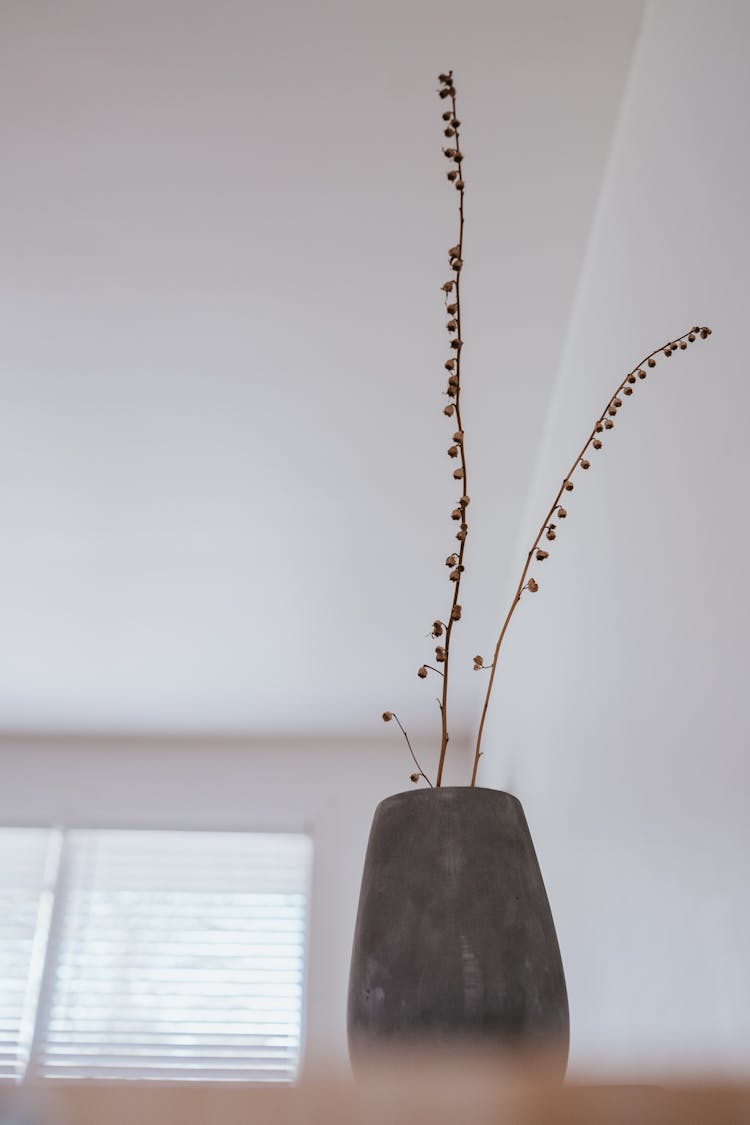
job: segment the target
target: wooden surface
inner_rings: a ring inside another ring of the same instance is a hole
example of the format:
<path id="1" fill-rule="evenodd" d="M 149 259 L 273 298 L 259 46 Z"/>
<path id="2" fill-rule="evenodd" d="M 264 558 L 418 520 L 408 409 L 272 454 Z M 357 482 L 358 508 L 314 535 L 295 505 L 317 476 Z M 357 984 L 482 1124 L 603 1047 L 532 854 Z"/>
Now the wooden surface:
<path id="1" fill-rule="evenodd" d="M 700 1082 L 661 1086 L 567 1085 L 547 1081 L 543 1065 L 483 1063 L 470 1059 L 441 1058 L 438 1062 L 404 1057 L 384 1061 L 356 1085 L 350 1077 L 305 1079 L 295 1087 L 275 1088 L 230 1084 L 73 1082 L 0 1088 L 0 1123 L 31 1125 L 237 1125 L 400 1125 L 548 1125 L 750 1125 L 750 1086 Z"/>

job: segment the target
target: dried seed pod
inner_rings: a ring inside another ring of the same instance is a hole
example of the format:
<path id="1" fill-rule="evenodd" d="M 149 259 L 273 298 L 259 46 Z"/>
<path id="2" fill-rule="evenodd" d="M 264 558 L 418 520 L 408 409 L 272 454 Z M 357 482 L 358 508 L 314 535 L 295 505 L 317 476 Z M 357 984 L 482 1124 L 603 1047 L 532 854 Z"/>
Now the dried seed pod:
<path id="1" fill-rule="evenodd" d="M 454 349 L 454 350 L 458 350 L 460 346 L 460 341 L 457 339 L 452 339 L 450 342 L 450 347 Z"/>
<path id="2" fill-rule="evenodd" d="M 455 129 L 449 126 L 444 131 L 444 135 L 449 138 L 455 136 Z"/>
<path id="3" fill-rule="evenodd" d="M 393 714 L 389 711 L 384 711 L 382 714 L 383 721 L 388 722 L 392 720 Z"/>
<path id="4" fill-rule="evenodd" d="M 413 772 L 410 776 L 410 780 L 414 783 L 418 783 L 419 780 L 421 775 L 417 772 Z"/>
<path id="5" fill-rule="evenodd" d="M 566 491 L 573 491 L 574 489 L 574 485 L 572 481 L 568 479 L 565 483 L 564 487 Z"/>
<path id="6" fill-rule="evenodd" d="M 451 445 L 447 451 L 450 458 L 456 458 L 458 454 L 458 447 L 455 445 Z"/>
<path id="7" fill-rule="evenodd" d="M 444 283 L 441 287 L 444 292 L 448 293 L 452 291 L 454 287 L 455 282 L 453 280 L 449 280 Z"/>
<path id="8" fill-rule="evenodd" d="M 481 670 L 484 666 L 483 657 L 480 655 L 476 655 L 473 659 L 473 664 L 474 670 Z"/>
<path id="9" fill-rule="evenodd" d="M 453 117 L 452 124 L 453 124 L 455 128 L 459 128 L 461 123 L 456 117 Z"/>
<path id="10" fill-rule="evenodd" d="M 613 427 L 614 423 L 609 419 L 607 419 L 604 424 L 607 430 L 611 430 Z"/>
<path id="11" fill-rule="evenodd" d="M 453 159 L 459 164 L 463 161 L 464 157 L 463 153 L 459 151 L 454 150 L 453 155 Z"/>
<path id="12" fill-rule="evenodd" d="M 631 386 L 627 386 L 623 388 L 623 392 L 622 393 L 627 396 L 631 396 L 633 393 Z"/>
<path id="13" fill-rule="evenodd" d="M 450 572 L 449 577 L 452 582 L 457 582 L 459 578 L 460 572 L 458 568 L 457 568 Z"/>
<path id="14" fill-rule="evenodd" d="M 437 638 L 441 636 L 443 632 L 443 626 L 441 620 L 435 620 L 433 624 L 432 635 L 433 637 Z"/>
<path id="15" fill-rule="evenodd" d="M 557 516 L 562 519 L 567 518 L 567 511 L 563 506 L 558 506 L 557 511 Z"/>
<path id="16" fill-rule="evenodd" d="M 670 357 L 673 351 L 669 348 L 664 348 L 663 353 L 666 357 Z"/>
<path id="17" fill-rule="evenodd" d="M 436 660 L 439 662 L 445 662 L 446 656 L 446 649 L 442 646 L 436 646 L 435 650 Z"/>
<path id="18" fill-rule="evenodd" d="M 459 190 L 463 190 L 463 189 L 465 185 L 463 180 L 462 179 L 458 179 L 455 183 L 455 187 Z"/>
<path id="19" fill-rule="evenodd" d="M 427 677 L 428 673 L 427 668 L 423 665 L 418 669 L 417 673 L 418 677 L 423 679 Z"/>
<path id="20" fill-rule="evenodd" d="M 453 404 L 447 404 L 443 409 L 443 413 L 448 416 L 453 415 L 455 409 Z"/>
<path id="21" fill-rule="evenodd" d="M 458 324 L 455 318 L 452 318 L 447 322 L 446 327 L 449 332 L 454 332 L 458 329 Z"/>
<path id="22" fill-rule="evenodd" d="M 455 508 L 451 513 L 451 518 L 457 521 L 462 519 L 462 512 L 461 508 Z"/>
<path id="23" fill-rule="evenodd" d="M 445 368 L 450 371 L 453 371 L 456 362 L 454 358 L 449 358 L 444 364 Z"/>
<path id="24" fill-rule="evenodd" d="M 648 359 L 647 363 L 650 368 L 651 368 L 655 367 L 656 363 L 656 361 L 654 357 L 653 356 Z"/>
<path id="25" fill-rule="evenodd" d="M 539 588 L 538 584 L 533 577 L 528 580 L 527 587 L 530 592 L 537 592 Z"/>
<path id="26" fill-rule="evenodd" d="M 590 462 L 586 459 L 581 459 L 580 464 L 581 468 L 584 470 L 588 470 L 590 467 Z"/>
<path id="27" fill-rule="evenodd" d="M 460 257 L 461 249 L 460 243 L 448 249 L 448 254 L 449 258 L 455 258 Z"/>
<path id="28" fill-rule="evenodd" d="M 460 604 L 456 604 L 451 611 L 451 620 L 456 621 L 461 620 L 462 608 Z"/>
<path id="29" fill-rule="evenodd" d="M 639 379 L 645 379 L 647 375 L 647 372 L 643 369 L 642 368 L 638 370 L 637 374 Z"/>
<path id="30" fill-rule="evenodd" d="M 687 347 L 687 342 L 684 340 L 682 340 L 679 345 L 679 346 L 681 350 L 685 350 Z"/>
<path id="31" fill-rule="evenodd" d="M 613 406 L 608 409 L 607 413 L 612 417 L 616 416 L 617 411 L 616 407 Z"/>
<path id="32" fill-rule="evenodd" d="M 446 86 L 439 91 L 439 98 L 443 99 L 449 96 L 450 90 Z"/>
<path id="33" fill-rule="evenodd" d="M 463 440 L 464 435 L 462 430 L 459 430 L 453 433 L 453 439 L 456 443 L 461 444 Z"/>
<path id="34" fill-rule="evenodd" d="M 447 85 L 451 83 L 452 75 L 452 71 L 447 73 L 440 73 L 438 77 L 439 82 L 443 84 Z"/>
<path id="35" fill-rule="evenodd" d="M 622 405 L 622 401 L 619 397 L 615 397 L 613 401 L 613 405 L 617 408 L 620 408 Z"/>
<path id="36" fill-rule="evenodd" d="M 453 472 L 453 477 L 458 480 L 462 479 L 464 475 L 463 467 L 457 467 Z"/>
<path id="37" fill-rule="evenodd" d="M 601 433 L 603 429 L 603 426 L 602 422 L 597 422 L 595 429 L 596 432 Z"/>
<path id="38" fill-rule="evenodd" d="M 456 170 L 450 170 L 447 174 L 447 179 L 452 182 L 457 179 L 458 174 Z"/>
<path id="39" fill-rule="evenodd" d="M 546 532 L 546 536 L 547 540 L 552 541 L 556 539 L 556 533 L 554 529 L 550 527 Z"/>
<path id="40" fill-rule="evenodd" d="M 691 343 L 695 341 L 696 337 L 695 332 L 691 332 L 688 336 L 688 341 Z"/>
<path id="41" fill-rule="evenodd" d="M 543 549 L 539 548 L 535 553 L 535 557 L 538 561 L 542 561 L 549 557 L 549 553 Z"/>
<path id="42" fill-rule="evenodd" d="M 593 448 L 596 450 L 600 450 L 602 447 L 602 442 L 598 439 L 594 439 L 592 443 Z"/>
<path id="43" fill-rule="evenodd" d="M 448 386 L 459 386 L 459 378 L 457 374 L 451 374 L 448 378 Z"/>
<path id="44" fill-rule="evenodd" d="M 467 531 L 467 527 L 462 527 L 456 534 L 455 538 L 461 542 L 462 542 L 466 539 Z"/>
<path id="45" fill-rule="evenodd" d="M 445 121 L 450 121 L 452 116 L 452 112 L 449 110 L 450 111 L 445 111 L 442 115 L 442 120 Z"/>
<path id="46" fill-rule="evenodd" d="M 632 385 L 636 383 L 636 379 L 635 375 L 631 373 L 627 378 L 627 382 Z"/>
<path id="47" fill-rule="evenodd" d="M 449 315 L 454 315 L 457 311 L 458 307 L 457 303 L 451 303 L 446 306 L 446 310 Z"/>
<path id="48" fill-rule="evenodd" d="M 448 556 L 445 561 L 445 565 L 449 567 L 453 567 L 457 565 L 458 561 L 458 557 L 455 553 Z"/>
<path id="49" fill-rule="evenodd" d="M 459 501 L 459 505 L 463 508 L 467 507 L 470 502 L 470 497 L 465 494 L 461 496 Z"/>

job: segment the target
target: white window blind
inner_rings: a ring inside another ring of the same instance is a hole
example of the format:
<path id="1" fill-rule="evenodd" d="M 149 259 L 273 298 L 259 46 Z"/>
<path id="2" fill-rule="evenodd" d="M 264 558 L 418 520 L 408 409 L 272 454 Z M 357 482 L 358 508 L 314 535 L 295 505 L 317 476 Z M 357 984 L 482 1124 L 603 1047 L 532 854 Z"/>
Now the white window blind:
<path id="1" fill-rule="evenodd" d="M 289 1081 L 295 1077 L 300 1055 L 307 901 L 311 851 L 310 840 L 303 835 L 141 831 L 74 831 L 64 833 L 51 928 L 48 924 L 51 891 L 18 876 L 36 895 L 37 926 L 35 933 L 31 899 L 17 905 L 19 965 L 12 1018 L 12 1074 L 21 1073 L 30 1054 L 28 1073 L 41 1077 Z M 46 961 L 38 1007 L 39 977 L 46 943 Z M 38 904 L 47 895 L 46 913 Z"/>
<path id="2" fill-rule="evenodd" d="M 45 829 L 1 828 L 0 833 L 0 1078 L 21 1078 L 26 1070 L 31 1049 L 48 935 L 60 846 L 60 833 Z"/>

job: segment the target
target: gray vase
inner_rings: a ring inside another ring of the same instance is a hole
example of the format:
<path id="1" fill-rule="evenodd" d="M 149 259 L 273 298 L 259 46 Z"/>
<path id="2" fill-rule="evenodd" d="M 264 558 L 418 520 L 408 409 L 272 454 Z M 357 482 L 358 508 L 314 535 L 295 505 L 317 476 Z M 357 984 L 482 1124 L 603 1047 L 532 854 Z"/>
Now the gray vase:
<path id="1" fill-rule="evenodd" d="M 550 907 L 521 802 L 508 793 L 481 788 L 443 787 L 399 793 L 381 802 L 375 812 L 367 850 L 353 944 L 348 1003 L 349 1054 L 356 1069 L 370 1048 L 397 1047 L 407 1044 L 436 1043 L 543 1049 L 564 1075 L 568 1050 L 568 1001 L 562 963 Z"/>

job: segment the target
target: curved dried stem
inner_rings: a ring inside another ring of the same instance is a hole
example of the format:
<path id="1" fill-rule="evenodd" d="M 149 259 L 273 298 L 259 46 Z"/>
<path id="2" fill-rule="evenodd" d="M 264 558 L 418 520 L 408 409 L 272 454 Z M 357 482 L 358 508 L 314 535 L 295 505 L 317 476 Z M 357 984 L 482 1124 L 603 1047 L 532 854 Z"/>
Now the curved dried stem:
<path id="1" fill-rule="evenodd" d="M 411 755 L 419 773 L 427 782 L 430 787 L 433 787 L 432 783 L 429 778 L 423 770 L 417 759 L 407 734 L 398 717 L 395 713 L 391 712 L 391 716 L 395 720 L 401 731 L 405 739 Z"/>
<path id="2" fill-rule="evenodd" d="M 667 357 L 678 348 L 684 349 L 686 343 L 709 336 L 711 329 L 695 327 L 648 354 L 624 378 L 608 401 L 562 483 L 544 519 L 528 554 L 511 604 L 501 628 L 495 648 L 477 736 L 471 781 L 471 787 L 475 786 L 479 760 L 482 755 L 481 743 L 489 701 L 494 683 L 500 650 L 510 622 L 525 589 L 537 590 L 538 586 L 533 578 L 526 582 L 533 555 L 538 549 L 543 535 L 554 539 L 554 524 L 550 532 L 550 526 L 554 515 L 561 510 L 560 502 L 565 491 L 572 491 L 574 473 L 580 467 L 585 470 L 590 465 L 585 456 L 590 445 L 599 440 L 598 435 L 612 420 L 622 406 L 620 395 L 632 393 L 632 385 L 638 377 L 644 378 L 646 366 L 652 367 L 656 364 L 654 357 L 661 352 Z"/>

